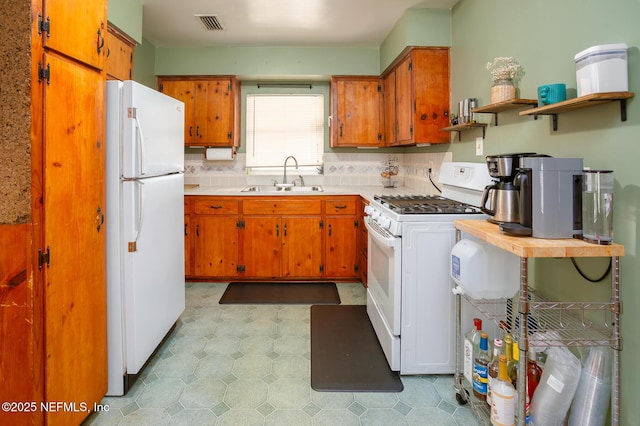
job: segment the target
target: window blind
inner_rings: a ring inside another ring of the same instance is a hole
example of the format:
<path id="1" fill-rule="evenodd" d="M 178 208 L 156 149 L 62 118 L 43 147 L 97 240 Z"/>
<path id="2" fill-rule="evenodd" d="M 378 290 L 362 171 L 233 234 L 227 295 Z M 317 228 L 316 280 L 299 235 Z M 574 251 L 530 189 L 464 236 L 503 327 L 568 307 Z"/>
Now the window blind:
<path id="1" fill-rule="evenodd" d="M 291 94 L 283 95 L 257 95 L 247 95 L 246 104 L 246 139 L 247 143 L 246 166 L 250 168 L 256 168 L 283 167 L 285 158 L 291 155 L 296 158 L 300 167 L 322 165 L 324 146 L 324 96 L 320 94 L 302 95 Z"/>

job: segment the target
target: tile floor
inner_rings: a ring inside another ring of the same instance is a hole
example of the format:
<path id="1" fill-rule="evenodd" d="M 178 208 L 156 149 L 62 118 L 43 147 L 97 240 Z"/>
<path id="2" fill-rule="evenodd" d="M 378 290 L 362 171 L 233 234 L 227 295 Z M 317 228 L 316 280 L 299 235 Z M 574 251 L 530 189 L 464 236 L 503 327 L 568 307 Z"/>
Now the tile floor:
<path id="1" fill-rule="evenodd" d="M 309 425 L 379 425 L 384 426 L 407 425 L 479 425 L 469 409 L 456 403 L 452 376 L 403 376 L 404 391 L 397 393 L 316 392 L 310 388 L 310 337 L 309 332 L 310 310 L 308 305 L 219 305 L 218 301 L 227 285 L 223 283 L 188 283 L 186 287 L 186 308 L 173 332 L 153 357 L 132 389 L 123 397 L 105 397 L 102 402 L 109 410 L 91 415 L 86 421 L 86 425 Z M 365 290 L 360 283 L 339 283 L 338 290 L 343 304 L 366 304 Z"/>

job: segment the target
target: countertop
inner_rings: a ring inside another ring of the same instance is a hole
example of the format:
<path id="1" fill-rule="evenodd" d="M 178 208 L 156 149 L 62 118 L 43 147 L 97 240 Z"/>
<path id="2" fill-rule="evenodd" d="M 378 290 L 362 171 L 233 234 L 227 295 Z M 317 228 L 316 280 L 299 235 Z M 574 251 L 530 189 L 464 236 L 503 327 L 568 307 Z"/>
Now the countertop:
<path id="1" fill-rule="evenodd" d="M 456 220 L 453 225 L 458 229 L 481 239 L 495 246 L 521 257 L 555 257 L 559 258 L 566 257 L 601 257 L 624 256 L 624 246 L 619 244 L 599 245 L 572 238 L 566 239 L 545 239 L 528 237 L 510 236 L 499 230 L 498 225 L 482 220 Z"/>
<path id="2" fill-rule="evenodd" d="M 417 190 L 405 187 L 389 188 L 385 188 L 381 186 L 330 186 L 320 185 L 325 190 L 321 192 L 306 192 L 302 193 L 298 192 L 241 192 L 243 187 L 228 187 L 206 186 L 189 187 L 185 186 L 184 196 L 245 196 L 249 197 L 260 196 L 319 196 L 342 195 L 359 195 L 371 202 L 374 195 L 412 195 L 420 192 Z"/>

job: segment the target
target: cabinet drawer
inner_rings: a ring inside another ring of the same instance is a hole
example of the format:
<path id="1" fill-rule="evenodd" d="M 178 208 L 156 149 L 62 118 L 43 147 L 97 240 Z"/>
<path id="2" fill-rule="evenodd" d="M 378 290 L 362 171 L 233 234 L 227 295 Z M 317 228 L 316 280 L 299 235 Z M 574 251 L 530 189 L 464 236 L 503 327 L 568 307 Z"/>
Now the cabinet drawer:
<path id="1" fill-rule="evenodd" d="M 214 198 L 207 198 L 205 199 L 194 200 L 193 205 L 194 213 L 201 215 L 234 214 L 238 214 L 239 210 L 239 204 L 237 200 L 230 200 Z"/>
<path id="2" fill-rule="evenodd" d="M 352 215 L 356 213 L 356 198 L 345 198 L 343 199 L 334 199 L 325 201 L 325 213 L 328 215 Z"/>
<path id="3" fill-rule="evenodd" d="M 296 214 L 321 214 L 321 200 L 309 198 L 299 199 L 293 199 L 284 196 L 270 199 L 248 200 L 243 201 L 243 213 L 252 215 L 269 214 L 295 215 Z"/>

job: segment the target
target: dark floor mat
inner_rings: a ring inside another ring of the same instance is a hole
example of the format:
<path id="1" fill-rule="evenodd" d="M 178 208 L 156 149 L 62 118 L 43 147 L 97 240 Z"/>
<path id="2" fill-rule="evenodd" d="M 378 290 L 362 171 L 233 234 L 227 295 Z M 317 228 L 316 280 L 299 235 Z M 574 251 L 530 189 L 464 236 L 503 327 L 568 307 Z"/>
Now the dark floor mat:
<path id="1" fill-rule="evenodd" d="M 316 304 L 320 305 L 325 304 L 340 304 L 340 299 L 337 288 L 335 283 L 331 282 L 231 282 L 227 287 L 219 302 L 221 304 Z"/>
<path id="2" fill-rule="evenodd" d="M 343 305 L 339 306 L 311 306 L 311 387 L 317 391 L 385 392 L 399 392 L 403 390 L 403 385 L 397 372 L 391 371 L 373 328 L 370 322 L 364 305 Z"/>

